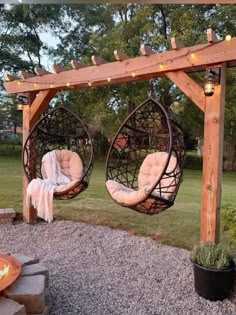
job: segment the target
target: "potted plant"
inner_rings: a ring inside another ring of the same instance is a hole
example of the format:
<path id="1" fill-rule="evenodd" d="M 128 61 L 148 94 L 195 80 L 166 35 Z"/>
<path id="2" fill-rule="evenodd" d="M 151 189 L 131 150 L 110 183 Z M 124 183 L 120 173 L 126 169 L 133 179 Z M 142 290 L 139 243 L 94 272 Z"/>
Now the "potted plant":
<path id="1" fill-rule="evenodd" d="M 235 264 L 232 256 L 226 248 L 221 244 L 215 244 L 210 242 L 206 242 L 194 247 L 194 248 L 191 254 L 191 260 L 193 264 L 194 270 L 194 279 L 195 289 L 198 294 L 203 297 L 212 301 L 222 300 L 230 296 L 230 295 L 233 290 L 234 274 L 235 268 Z"/>

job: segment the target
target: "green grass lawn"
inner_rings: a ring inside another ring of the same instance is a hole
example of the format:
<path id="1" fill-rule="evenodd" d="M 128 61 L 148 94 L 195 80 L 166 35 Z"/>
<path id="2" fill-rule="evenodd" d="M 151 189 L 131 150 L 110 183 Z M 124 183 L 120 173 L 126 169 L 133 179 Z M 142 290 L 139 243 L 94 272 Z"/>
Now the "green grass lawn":
<path id="1" fill-rule="evenodd" d="M 76 198 L 68 201 L 54 201 L 54 214 L 56 218 L 61 218 L 106 225 L 127 230 L 135 234 L 149 235 L 163 243 L 181 247 L 190 248 L 199 240 L 200 208 L 201 192 L 201 172 L 196 170 L 185 170 L 184 175 L 184 180 L 182 184 L 174 206 L 159 215 L 149 216 L 141 214 L 129 209 L 120 207 L 109 198 L 104 185 L 104 162 L 95 162 L 95 167 L 93 172 L 90 186 L 86 191 Z M 22 212 L 22 171 L 20 158 L 8 157 L 0 157 L 0 172 L 1 176 L 0 187 L 0 208 L 11 207 L 15 208 L 18 213 Z M 236 171 L 229 173 L 224 173 L 223 180 L 223 188 L 222 205 L 230 204 L 236 207 L 236 196 L 235 192 L 236 184 Z"/>

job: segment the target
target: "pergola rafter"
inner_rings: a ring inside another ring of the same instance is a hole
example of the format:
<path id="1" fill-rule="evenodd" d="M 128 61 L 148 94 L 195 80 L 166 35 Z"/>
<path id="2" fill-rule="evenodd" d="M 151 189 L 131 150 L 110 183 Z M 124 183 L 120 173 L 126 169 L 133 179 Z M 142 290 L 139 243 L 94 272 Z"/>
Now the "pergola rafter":
<path id="1" fill-rule="evenodd" d="M 221 177 L 222 171 L 224 119 L 226 67 L 236 67 L 236 37 L 228 41 L 224 40 L 218 41 L 213 31 L 208 28 L 207 33 L 207 43 L 189 47 L 185 47 L 175 38 L 170 39 L 172 50 L 156 54 L 149 46 L 141 45 L 140 49 L 142 56 L 131 58 L 118 50 L 114 51 L 115 62 L 107 62 L 98 56 L 92 56 L 93 66 L 85 66 L 74 60 L 71 61 L 72 70 L 57 65 L 53 65 L 54 74 L 38 68 L 34 69 L 37 76 L 34 76 L 20 73 L 22 78 L 6 75 L 5 89 L 10 93 L 29 93 L 30 99 L 29 105 L 24 106 L 23 113 L 23 143 L 30 130 L 40 116 L 51 99 L 57 91 L 109 85 L 148 79 L 156 77 L 166 76 L 190 98 L 205 114 L 204 129 L 204 145 L 202 191 L 201 226 L 201 241 L 217 241 L 219 236 L 219 211 L 221 203 Z M 206 67 L 221 67 L 221 79 L 220 84 L 216 86 L 214 95 L 206 98 L 202 87 L 191 78 L 188 73 L 200 71 L 205 71 Z M 25 221 L 33 223 L 35 219 L 35 211 L 24 204 L 24 215 Z M 25 176 L 23 194 L 25 199 L 27 182 Z"/>

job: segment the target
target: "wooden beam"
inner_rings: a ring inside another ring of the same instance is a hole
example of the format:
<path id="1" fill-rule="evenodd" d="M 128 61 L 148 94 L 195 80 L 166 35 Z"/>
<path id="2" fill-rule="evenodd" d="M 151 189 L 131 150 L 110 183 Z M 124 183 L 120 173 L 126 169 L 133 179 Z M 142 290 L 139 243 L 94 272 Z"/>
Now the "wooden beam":
<path id="1" fill-rule="evenodd" d="M 144 56 L 149 56 L 155 54 L 155 53 L 150 46 L 143 44 L 141 44 L 140 49 L 141 54 Z"/>
<path id="2" fill-rule="evenodd" d="M 24 79 L 31 78 L 29 77 L 33 77 L 36 76 L 30 73 L 28 73 L 24 71 L 20 71 L 19 73 L 21 78 Z"/>
<path id="3" fill-rule="evenodd" d="M 97 66 L 100 65 L 105 64 L 103 63 L 107 63 L 105 60 L 100 57 L 93 55 L 91 58 L 93 64 Z"/>
<path id="4" fill-rule="evenodd" d="M 203 157 L 202 195 L 201 220 L 201 234 L 200 236 L 202 242 L 210 241 L 215 243 L 219 241 L 220 226 L 219 219 L 221 204 L 221 197 L 223 153 L 224 122 L 225 97 L 226 81 L 226 66 L 224 63 L 221 68 L 221 83 L 215 87 L 215 91 L 214 96 L 206 97 L 206 101 L 204 125 L 204 134 Z"/>
<path id="5" fill-rule="evenodd" d="M 31 127 L 33 127 L 38 120 L 45 109 L 49 103 L 51 99 L 52 99 L 56 92 L 55 90 L 43 90 L 45 91 L 40 91 L 39 93 L 32 104 L 30 109 L 30 119 Z"/>
<path id="6" fill-rule="evenodd" d="M 130 58 L 125 54 L 118 50 L 114 50 L 114 56 L 117 61 L 122 61 Z"/>
<path id="7" fill-rule="evenodd" d="M 28 206 L 27 202 L 26 201 L 26 193 L 29 182 L 27 177 L 24 173 L 23 178 L 23 218 L 25 222 L 33 224 L 36 223 L 36 211 L 33 206 Z M 23 108 L 23 135 L 22 144 L 24 148 L 24 146 L 28 136 L 31 128 L 30 119 L 30 106 L 34 100 L 36 96 L 35 93 L 30 93 L 29 96 L 29 105 L 24 105 Z M 30 160 L 31 166 L 34 162 L 34 160 Z"/>
<path id="8" fill-rule="evenodd" d="M 48 75 L 46 74 L 50 74 L 52 73 L 48 71 L 40 68 L 39 67 L 35 67 L 34 72 L 35 70 L 35 73 L 39 76 Z"/>
<path id="9" fill-rule="evenodd" d="M 173 50 L 176 50 L 184 47 L 184 46 L 176 37 L 172 37 L 171 40 L 171 46 Z"/>
<path id="10" fill-rule="evenodd" d="M 45 76 L 32 78 L 27 79 L 27 82 L 22 82 L 18 85 L 16 81 L 10 82 L 5 82 L 4 86 L 8 93 L 17 93 L 42 90 L 53 88 L 63 89 L 67 89 L 66 83 L 69 82 L 76 88 L 88 88 L 88 82 L 93 82 L 92 86 L 103 86 L 107 85 L 107 77 L 113 78 L 109 84 L 118 84 L 124 82 L 129 82 L 141 80 L 146 80 L 155 77 L 162 76 L 166 73 L 180 70 L 187 71 L 205 70 L 206 66 L 210 66 L 219 64 L 223 62 L 227 62 L 236 65 L 236 38 L 233 38 L 229 41 L 222 41 L 212 44 L 207 43 L 190 47 L 186 47 L 176 50 L 167 51 L 162 53 L 150 55 L 149 57 L 143 56 L 128 59 L 123 62 L 118 61 L 102 64 L 98 67 L 92 66 L 75 70 L 70 70 L 56 74 L 49 74 Z M 135 78 L 131 75 L 135 72 Z M 161 70 L 160 64 L 164 65 Z M 51 84 L 55 84 L 54 86 L 50 87 Z M 36 82 L 38 86 L 34 86 Z"/>
<path id="11" fill-rule="evenodd" d="M 207 39 L 209 43 L 217 42 L 218 40 L 214 32 L 211 28 L 208 28 L 207 31 Z"/>
<path id="12" fill-rule="evenodd" d="M 180 90 L 184 92 L 186 96 L 188 96 L 203 112 L 205 109 L 205 98 L 203 89 L 189 76 L 184 72 L 182 71 L 177 71 L 173 72 L 167 72 L 166 75 L 171 81 L 173 81 L 176 86 L 180 88 Z"/>
<path id="13" fill-rule="evenodd" d="M 82 64 L 75 60 L 71 60 L 71 65 L 73 69 L 78 69 L 86 67 L 86 66 Z"/>
<path id="14" fill-rule="evenodd" d="M 53 64 L 51 67 L 54 73 L 58 73 L 63 72 L 69 70 L 59 65 Z"/>
<path id="15" fill-rule="evenodd" d="M 12 75 L 7 73 L 7 74 L 4 75 L 5 80 L 8 82 L 17 80 L 21 79 L 19 77 Z"/>

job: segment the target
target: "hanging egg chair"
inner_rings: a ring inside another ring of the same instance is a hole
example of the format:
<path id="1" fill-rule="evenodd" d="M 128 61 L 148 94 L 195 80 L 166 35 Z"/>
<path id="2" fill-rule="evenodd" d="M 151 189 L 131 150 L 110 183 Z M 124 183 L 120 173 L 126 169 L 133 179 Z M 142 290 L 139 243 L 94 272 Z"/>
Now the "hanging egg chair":
<path id="1" fill-rule="evenodd" d="M 112 199 L 121 206 L 128 207 L 139 212 L 151 215 L 156 214 L 165 210 L 173 205 L 182 179 L 182 175 L 184 160 L 184 146 L 183 133 L 173 113 L 167 108 L 152 98 L 149 98 L 132 112 L 123 123 L 114 137 L 110 146 L 106 162 L 106 187 Z"/>
<path id="2" fill-rule="evenodd" d="M 69 110 L 63 107 L 58 107 L 41 118 L 32 129 L 25 143 L 23 150 L 23 165 L 24 171 L 29 181 L 29 182 L 36 178 L 46 179 L 45 170 L 44 159 L 47 153 L 55 150 L 57 162 L 60 164 L 62 172 L 71 180 L 69 184 L 56 187 L 54 194 L 54 199 L 70 199 L 75 197 L 87 188 L 89 183 L 94 160 L 92 140 L 87 128 L 81 120 L 81 119 Z"/>

